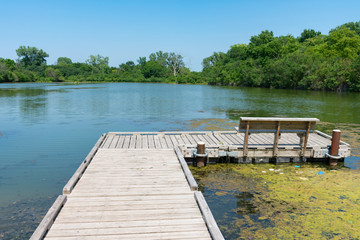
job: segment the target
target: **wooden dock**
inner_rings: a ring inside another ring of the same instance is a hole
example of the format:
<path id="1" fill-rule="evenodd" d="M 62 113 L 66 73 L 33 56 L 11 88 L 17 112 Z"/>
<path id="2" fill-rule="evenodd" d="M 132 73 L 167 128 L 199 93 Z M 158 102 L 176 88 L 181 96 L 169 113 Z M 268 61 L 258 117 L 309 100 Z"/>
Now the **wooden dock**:
<path id="1" fill-rule="evenodd" d="M 312 159 L 342 159 L 350 155 L 350 145 L 340 140 L 340 130 L 333 130 L 334 138 L 319 131 L 314 131 L 314 126 L 318 119 L 310 118 L 297 119 L 281 118 L 241 118 L 237 131 L 161 132 L 113 132 L 103 134 L 63 189 L 63 195 L 59 196 L 32 236 L 31 240 L 47 239 L 51 240 L 102 239 L 224 239 L 201 192 L 197 191 L 197 185 L 188 167 L 184 157 L 194 160 L 196 156 L 203 160 L 205 156 L 214 159 L 225 157 L 235 159 L 238 163 L 265 162 L 297 162 Z M 205 145 L 206 150 L 197 154 L 196 146 Z"/>
<path id="2" fill-rule="evenodd" d="M 103 147 L 110 135 L 103 135 L 80 166 L 63 190 L 64 195 L 60 195 L 30 239 L 69 240 L 86 239 L 224 239 L 221 234 L 201 192 L 197 192 L 197 185 L 185 161 L 178 148 L 166 149 L 141 149 L 107 148 Z"/>
<path id="3" fill-rule="evenodd" d="M 319 160 L 326 159 L 326 154 L 331 143 L 331 136 L 316 130 L 310 133 L 304 157 L 300 143 L 300 139 L 297 133 L 282 133 L 278 145 L 278 150 L 275 157 L 273 147 L 275 138 L 274 133 L 252 133 L 248 139 L 248 151 L 244 157 L 244 145 L 245 133 L 236 131 L 208 131 L 186 132 L 110 132 L 101 146 L 102 149 L 171 149 L 176 146 L 180 147 L 181 152 L 185 158 L 193 158 L 195 149 L 198 142 L 204 142 L 207 149 L 209 158 L 234 157 L 238 163 L 261 162 L 269 162 L 273 157 L 278 162 L 292 162 L 301 161 L 305 158 L 315 160 Z M 350 156 L 350 145 L 342 141 L 340 143 L 339 155 L 343 158 Z"/>

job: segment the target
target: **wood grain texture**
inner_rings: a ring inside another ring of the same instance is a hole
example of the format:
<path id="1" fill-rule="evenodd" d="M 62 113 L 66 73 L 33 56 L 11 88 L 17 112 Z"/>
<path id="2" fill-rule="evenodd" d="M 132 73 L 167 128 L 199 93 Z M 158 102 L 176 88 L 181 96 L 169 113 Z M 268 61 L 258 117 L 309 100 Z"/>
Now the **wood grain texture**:
<path id="1" fill-rule="evenodd" d="M 197 184 L 190 171 L 178 147 L 174 149 L 155 149 L 156 145 L 160 145 L 160 139 L 156 142 L 154 136 L 144 134 L 123 136 L 113 135 L 107 148 L 99 148 L 96 153 L 72 191 L 67 197 L 68 200 L 60 212 L 46 235 L 45 239 L 106 239 L 111 235 L 111 239 L 211 239 L 210 233 L 201 213 L 192 190 L 197 190 Z M 180 142 L 175 135 L 164 135 L 164 139 L 170 145 Z M 126 149 L 115 148 L 121 139 L 129 144 Z M 141 146 L 146 148 L 135 149 L 137 142 L 130 140 L 141 138 Z"/>
<path id="2" fill-rule="evenodd" d="M 200 208 L 201 212 L 209 231 L 211 236 L 213 240 L 225 240 L 217 225 L 215 220 L 212 214 L 210 209 L 207 204 L 204 198 L 202 193 L 200 191 L 196 191 L 195 194 L 195 198 Z"/>

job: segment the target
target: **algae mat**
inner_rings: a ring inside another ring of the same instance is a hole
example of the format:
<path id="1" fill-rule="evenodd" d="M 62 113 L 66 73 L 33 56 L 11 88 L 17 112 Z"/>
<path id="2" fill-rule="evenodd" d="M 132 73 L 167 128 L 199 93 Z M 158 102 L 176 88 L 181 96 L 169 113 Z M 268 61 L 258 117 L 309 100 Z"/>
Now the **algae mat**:
<path id="1" fill-rule="evenodd" d="M 335 169 L 329 169 L 325 165 L 304 163 L 300 165 L 288 164 L 275 165 L 271 164 L 244 165 L 224 164 L 212 165 L 200 169 L 192 168 L 193 173 L 211 208 L 220 228 L 226 239 L 351 239 L 360 239 L 360 171 L 345 168 Z"/>

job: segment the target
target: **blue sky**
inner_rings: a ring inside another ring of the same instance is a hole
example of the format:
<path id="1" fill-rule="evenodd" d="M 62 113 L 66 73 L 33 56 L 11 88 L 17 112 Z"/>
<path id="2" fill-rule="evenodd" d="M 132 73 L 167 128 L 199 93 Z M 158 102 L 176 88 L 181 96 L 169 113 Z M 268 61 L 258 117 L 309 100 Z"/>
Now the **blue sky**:
<path id="1" fill-rule="evenodd" d="M 17 59 L 15 50 L 21 45 L 34 46 L 47 52 L 50 56 L 47 60 L 47 64 L 55 64 L 57 57 L 69 57 L 75 62 L 83 62 L 91 55 L 99 54 L 110 57 L 110 66 L 116 66 L 129 60 L 135 61 L 141 56 L 148 57 L 150 53 L 158 51 L 175 52 L 183 56 L 186 64 L 191 70 L 200 71 L 202 59 L 209 56 L 214 52 L 221 51 L 226 52 L 231 45 L 239 43 L 248 43 L 251 36 L 259 34 L 263 30 L 272 30 L 276 36 L 289 34 L 298 37 L 304 29 L 312 28 L 326 35 L 330 29 L 347 22 L 360 20 L 360 0 L 325 1 L 321 0 L 286 1 L 279 0 L 265 1 L 225 0 L 221 1 L 209 0 L 170 0 L 164 1 L 148 0 L 116 1 L 112 0 L 94 1 L 70 1 L 66 0 L 52 1 L 34 1 L 0 0 L 0 57 Z"/>

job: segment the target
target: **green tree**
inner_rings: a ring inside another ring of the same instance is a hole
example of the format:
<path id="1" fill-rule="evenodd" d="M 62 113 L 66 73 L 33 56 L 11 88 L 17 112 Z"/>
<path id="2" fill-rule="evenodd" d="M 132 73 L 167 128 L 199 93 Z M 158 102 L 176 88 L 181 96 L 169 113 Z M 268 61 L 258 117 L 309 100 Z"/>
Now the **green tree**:
<path id="1" fill-rule="evenodd" d="M 324 44 L 318 49 L 327 57 L 337 57 L 355 59 L 360 53 L 360 36 L 355 33 L 354 31 L 349 29 L 345 27 L 342 27 L 330 32 Z"/>
<path id="2" fill-rule="evenodd" d="M 39 66 L 44 64 L 45 65 L 46 64 L 46 60 L 45 58 L 49 57 L 49 55 L 41 49 L 39 51 L 36 47 L 32 47 L 26 46 L 28 47 L 22 46 L 20 46 L 16 51 L 17 54 L 19 58 L 19 62 L 23 64 L 24 64 L 25 67 L 32 66 Z"/>
<path id="3" fill-rule="evenodd" d="M 182 71 L 182 70 L 185 66 L 184 62 L 183 61 L 183 57 L 179 54 L 177 54 L 173 52 L 170 53 L 166 55 L 168 55 L 166 61 L 167 66 L 172 70 L 174 78 L 175 77 Z"/>
<path id="4" fill-rule="evenodd" d="M 72 60 L 70 58 L 64 57 L 60 57 L 57 59 L 57 63 L 58 67 L 60 65 L 65 65 L 72 64 Z"/>
<path id="5" fill-rule="evenodd" d="M 156 77 L 156 78 L 165 77 L 166 69 L 167 68 L 161 65 L 161 64 L 156 61 L 148 61 L 143 68 L 143 71 L 142 71 L 145 78 Z"/>
<path id="6" fill-rule="evenodd" d="M 146 57 L 139 57 L 139 59 L 137 61 L 140 66 L 143 67 L 146 63 L 147 62 Z"/>
<path id="7" fill-rule="evenodd" d="M 45 72 L 45 76 L 49 78 L 50 80 L 55 82 L 64 81 L 64 79 L 59 69 L 54 69 L 53 67 L 50 67 L 46 68 Z"/>
<path id="8" fill-rule="evenodd" d="M 313 38 L 322 34 L 321 33 L 320 31 L 316 31 L 313 29 L 306 29 L 300 34 L 302 35 L 298 38 L 299 42 L 303 42 L 308 39 Z"/>
<path id="9" fill-rule="evenodd" d="M 331 30 L 330 32 L 334 31 L 339 30 L 339 29 L 344 27 L 349 29 L 350 30 L 354 31 L 357 35 L 360 35 L 360 21 L 356 22 L 352 22 L 346 23 L 337 27 L 336 28 Z"/>
<path id="10" fill-rule="evenodd" d="M 160 65 L 165 66 L 167 65 L 167 60 L 169 56 L 169 54 L 165 52 L 159 51 L 155 53 L 151 53 L 149 56 L 150 61 L 155 61 L 159 63 Z"/>
<path id="11" fill-rule="evenodd" d="M 90 54 L 89 59 L 86 60 L 86 63 L 95 67 L 102 68 L 106 66 L 108 66 L 109 61 L 109 57 L 105 57 L 98 54 L 96 55 L 91 55 Z"/>

